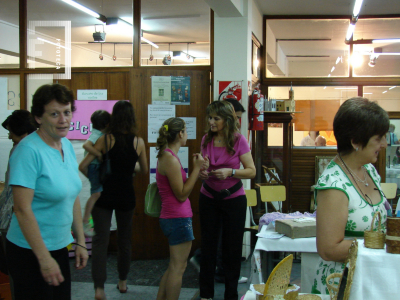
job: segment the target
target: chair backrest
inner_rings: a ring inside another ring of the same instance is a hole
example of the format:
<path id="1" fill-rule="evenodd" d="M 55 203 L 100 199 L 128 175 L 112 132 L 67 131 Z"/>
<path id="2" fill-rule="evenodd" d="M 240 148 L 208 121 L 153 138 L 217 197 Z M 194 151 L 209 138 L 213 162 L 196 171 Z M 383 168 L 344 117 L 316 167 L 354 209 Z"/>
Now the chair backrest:
<path id="1" fill-rule="evenodd" d="M 381 187 L 384 194 L 387 199 L 392 199 L 396 197 L 397 189 L 397 184 L 395 183 L 381 183 Z"/>
<path id="2" fill-rule="evenodd" d="M 247 206 L 256 206 L 257 204 L 257 197 L 256 190 L 254 189 L 248 189 L 250 190 L 245 190 L 245 192 L 247 200 Z"/>
<path id="3" fill-rule="evenodd" d="M 260 186 L 260 190 L 261 200 L 263 202 L 284 201 L 286 200 L 286 190 L 285 186 L 281 185 L 271 185 L 267 186 Z"/>
<path id="4" fill-rule="evenodd" d="M 284 295 L 287 289 L 290 282 L 291 273 L 293 261 L 293 255 L 291 254 L 286 257 L 280 262 L 276 266 L 271 273 L 265 285 L 263 296 L 264 299 L 267 299 L 266 295 Z"/>
<path id="5" fill-rule="evenodd" d="M 315 156 L 315 183 L 316 183 L 323 172 L 329 164 L 332 159 L 334 159 L 335 156 Z"/>

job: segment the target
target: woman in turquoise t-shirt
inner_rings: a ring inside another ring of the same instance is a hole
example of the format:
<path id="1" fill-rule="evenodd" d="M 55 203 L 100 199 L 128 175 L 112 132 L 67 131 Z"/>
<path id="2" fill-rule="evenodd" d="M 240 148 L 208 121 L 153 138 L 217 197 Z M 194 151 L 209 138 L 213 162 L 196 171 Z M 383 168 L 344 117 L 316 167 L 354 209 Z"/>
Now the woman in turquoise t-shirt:
<path id="1" fill-rule="evenodd" d="M 12 187 L 14 200 L 14 213 L 7 236 L 7 261 L 10 273 L 14 283 L 15 299 L 48 300 L 71 299 L 71 285 L 69 265 L 69 257 L 67 247 L 73 240 L 71 233 L 71 225 L 77 242 L 75 252 L 75 269 L 81 269 L 86 266 L 88 257 L 83 230 L 80 203 L 78 195 L 82 186 L 78 173 L 78 166 L 73 148 L 70 142 L 65 138 L 68 132 L 74 108 L 74 97 L 71 91 L 64 86 L 57 84 L 41 86 L 33 96 L 32 113 L 39 129 L 22 140 L 17 147 L 10 159 L 10 176 L 9 183 Z"/>

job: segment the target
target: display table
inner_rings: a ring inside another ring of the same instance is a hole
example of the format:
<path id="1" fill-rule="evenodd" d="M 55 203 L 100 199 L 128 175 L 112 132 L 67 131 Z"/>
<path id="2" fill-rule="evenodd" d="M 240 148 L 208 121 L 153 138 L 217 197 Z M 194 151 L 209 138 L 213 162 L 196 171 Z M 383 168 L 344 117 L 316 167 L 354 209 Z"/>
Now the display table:
<path id="1" fill-rule="evenodd" d="M 259 237 L 255 246 L 254 256 L 259 276 L 259 282 L 265 283 L 273 269 L 273 256 L 274 252 L 302 252 L 301 275 L 301 292 L 306 293 L 310 293 L 315 271 L 314 265 L 315 265 L 318 259 L 316 244 L 316 237 L 292 239 L 283 235 L 283 237 L 279 239 L 271 239 Z M 269 229 L 264 232 L 275 232 Z M 260 259 L 263 254 L 264 260 Z M 311 254 L 309 256 L 305 253 Z"/>
<path id="2" fill-rule="evenodd" d="M 400 255 L 387 253 L 385 249 L 371 249 L 364 247 L 364 239 L 358 239 L 358 254 L 353 282 L 351 290 L 350 299 L 355 300 L 398 299 L 399 295 L 397 290 L 398 282 L 400 282 Z M 274 239 L 258 238 L 255 248 L 254 254 L 260 281 L 265 283 L 267 276 L 264 281 L 261 270 L 261 254 L 271 255 L 274 251 L 295 252 L 302 252 L 301 275 L 301 293 L 310 293 L 312 284 L 315 274 L 316 267 L 319 257 L 316 251 L 316 238 L 291 239 L 287 237 L 283 237 L 279 239 Z M 268 269 L 272 269 L 272 260 Z"/>

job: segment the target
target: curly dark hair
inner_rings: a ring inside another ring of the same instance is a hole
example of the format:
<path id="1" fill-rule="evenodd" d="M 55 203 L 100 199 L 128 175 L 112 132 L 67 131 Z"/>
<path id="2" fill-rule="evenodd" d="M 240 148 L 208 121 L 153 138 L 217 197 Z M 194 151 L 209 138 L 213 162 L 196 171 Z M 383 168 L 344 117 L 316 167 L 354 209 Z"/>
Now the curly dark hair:
<path id="1" fill-rule="evenodd" d="M 207 147 L 207 145 L 213 138 L 217 133 L 212 132 L 209 124 L 208 120 L 211 115 L 216 115 L 222 118 L 225 122 L 225 126 L 223 130 L 224 138 L 226 145 L 227 152 L 232 155 L 236 152 L 233 147 L 237 139 L 237 133 L 239 133 L 239 123 L 232 105 L 227 101 L 214 101 L 208 105 L 206 110 L 207 120 L 206 118 L 207 130 L 206 128 L 207 135 L 202 146 L 203 149 Z"/>
<path id="2" fill-rule="evenodd" d="M 71 111 L 73 112 L 76 110 L 74 96 L 73 92 L 70 89 L 63 85 L 55 83 L 57 84 L 47 84 L 42 86 L 38 88 L 33 96 L 31 111 L 33 117 L 42 117 L 45 110 L 44 106 L 48 104 L 52 101 L 55 100 L 59 103 L 66 105 L 71 103 Z M 39 124 L 35 121 L 36 126 L 39 127 Z"/>
<path id="3" fill-rule="evenodd" d="M 346 154 L 354 151 L 352 143 L 359 144 L 364 148 L 372 136 L 376 135 L 383 136 L 388 132 L 390 122 L 387 112 L 375 102 L 370 101 L 366 98 L 358 97 L 347 99 L 341 106 L 335 116 L 333 123 L 334 134 L 337 141 L 338 149 L 338 153 Z"/>
<path id="4" fill-rule="evenodd" d="M 157 158 L 161 157 L 169 142 L 170 143 L 171 143 L 175 141 L 178 134 L 184 130 L 186 125 L 183 119 L 175 117 L 166 120 L 160 128 L 159 131 L 159 136 L 157 139 L 157 145 L 156 149 L 158 150 Z"/>

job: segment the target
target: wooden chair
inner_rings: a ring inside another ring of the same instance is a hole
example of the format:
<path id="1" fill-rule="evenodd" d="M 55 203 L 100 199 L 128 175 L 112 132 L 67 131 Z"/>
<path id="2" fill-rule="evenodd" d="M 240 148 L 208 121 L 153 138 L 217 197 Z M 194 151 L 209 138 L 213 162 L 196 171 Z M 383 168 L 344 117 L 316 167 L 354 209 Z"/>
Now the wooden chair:
<path id="1" fill-rule="evenodd" d="M 269 276 L 267 281 L 265 285 L 261 284 L 254 285 L 255 289 L 264 295 L 258 297 L 260 298 L 258 299 L 265 300 L 273 299 L 269 296 L 285 295 L 287 289 L 290 282 L 293 260 L 293 256 L 294 255 L 290 254 L 278 263 L 273 270 Z"/>
<path id="2" fill-rule="evenodd" d="M 397 194 L 397 184 L 395 183 L 381 183 L 382 192 L 383 192 L 387 200 L 390 200 L 391 206 L 393 210 L 393 199 L 396 198 Z"/>
<path id="3" fill-rule="evenodd" d="M 315 159 L 315 181 L 314 179 L 315 184 L 311 187 L 310 192 L 311 190 L 310 212 L 313 212 L 315 209 L 315 204 L 314 193 L 315 185 L 322 174 L 323 172 L 329 164 L 332 159 L 336 156 L 316 156 Z"/>
<path id="4" fill-rule="evenodd" d="M 268 202 L 278 202 L 279 211 L 282 212 L 282 204 L 281 202 L 286 200 L 286 190 L 285 186 L 281 185 L 264 185 L 260 187 L 261 202 L 266 202 L 265 208 L 266 206 L 266 213 L 268 212 L 267 203 Z"/>
<path id="5" fill-rule="evenodd" d="M 258 224 L 257 226 L 254 220 L 252 208 L 253 207 L 257 205 L 257 194 L 255 189 L 251 189 L 249 190 L 245 190 L 247 201 L 247 206 L 249 210 L 250 216 L 251 226 L 249 227 L 245 227 L 245 231 L 252 231 L 258 233 Z"/>

